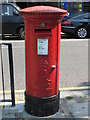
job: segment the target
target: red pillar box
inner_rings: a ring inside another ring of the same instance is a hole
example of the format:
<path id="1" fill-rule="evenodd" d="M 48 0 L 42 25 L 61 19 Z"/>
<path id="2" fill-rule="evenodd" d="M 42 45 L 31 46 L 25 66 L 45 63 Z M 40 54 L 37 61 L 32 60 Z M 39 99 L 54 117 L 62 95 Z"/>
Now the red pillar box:
<path id="1" fill-rule="evenodd" d="M 47 116 L 56 113 L 59 109 L 59 76 L 60 56 L 60 43 L 61 21 L 62 17 L 66 15 L 66 11 L 58 8 L 47 6 L 34 6 L 36 7 L 31 7 L 20 10 L 20 15 L 24 17 L 25 27 L 25 50 L 26 70 L 26 83 L 25 102 L 25 110 L 29 113 L 38 116 Z"/>

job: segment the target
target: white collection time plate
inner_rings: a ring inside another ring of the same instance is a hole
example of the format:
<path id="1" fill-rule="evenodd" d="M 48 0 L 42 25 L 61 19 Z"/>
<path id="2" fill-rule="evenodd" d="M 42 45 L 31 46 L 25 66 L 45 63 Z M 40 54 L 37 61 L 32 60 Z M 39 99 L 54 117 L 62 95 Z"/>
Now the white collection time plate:
<path id="1" fill-rule="evenodd" d="M 43 38 L 45 39 L 41 38 L 38 38 L 37 41 L 37 54 L 40 55 L 48 55 L 48 38 Z"/>

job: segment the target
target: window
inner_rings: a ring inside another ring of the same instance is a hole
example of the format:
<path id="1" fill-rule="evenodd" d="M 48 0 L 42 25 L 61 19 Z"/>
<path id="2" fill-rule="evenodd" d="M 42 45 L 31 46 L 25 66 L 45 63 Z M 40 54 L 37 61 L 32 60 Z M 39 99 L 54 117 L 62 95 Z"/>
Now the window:
<path id="1" fill-rule="evenodd" d="M 88 13 L 88 17 L 90 20 L 90 13 Z"/>
<path id="2" fill-rule="evenodd" d="M 70 13 L 75 13 L 82 12 L 82 2 L 67 2 L 67 11 Z"/>
<path id="3" fill-rule="evenodd" d="M 13 15 L 14 10 L 16 12 L 19 12 L 11 5 L 2 5 L 2 15 Z"/>
<path id="4" fill-rule="evenodd" d="M 67 5 L 67 10 L 69 13 L 73 13 L 73 2 L 68 2 Z"/>
<path id="5" fill-rule="evenodd" d="M 72 18 L 75 19 L 79 19 L 88 18 L 88 14 L 83 14 L 77 15 L 77 14 Z"/>
<path id="6" fill-rule="evenodd" d="M 83 17 L 83 19 L 88 19 L 89 18 L 88 14 L 85 14 Z"/>

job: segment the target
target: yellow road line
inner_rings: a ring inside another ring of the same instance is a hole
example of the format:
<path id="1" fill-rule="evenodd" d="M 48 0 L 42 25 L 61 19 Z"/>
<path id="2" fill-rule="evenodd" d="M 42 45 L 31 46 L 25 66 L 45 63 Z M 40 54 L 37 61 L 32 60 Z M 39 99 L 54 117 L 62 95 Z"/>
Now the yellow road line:
<path id="1" fill-rule="evenodd" d="M 0 107 L 2 107 L 6 105 L 11 105 L 13 103 L 8 102 L 10 103 L 0 102 Z M 24 103 L 26 102 L 23 100 L 19 101 L 18 99 L 16 102 L 15 100 L 15 104 L 18 104 L 21 103 L 19 104 Z"/>
<path id="2" fill-rule="evenodd" d="M 24 93 L 25 90 L 15 90 L 15 93 Z M 6 95 L 7 94 L 10 94 L 12 92 L 9 90 L 5 90 Z M 0 93 L 3 93 L 3 91 L 0 91 Z"/>
<path id="3" fill-rule="evenodd" d="M 15 101 L 18 101 L 17 96 L 15 93 Z"/>
<path id="4" fill-rule="evenodd" d="M 63 88 L 59 88 L 60 91 L 64 91 L 75 90 L 85 90 L 86 88 L 86 90 L 90 89 L 90 86 L 83 86 L 79 87 L 69 87 Z M 20 93 L 24 93 L 26 91 L 24 90 L 15 90 L 15 94 L 16 92 L 17 94 Z M 8 94 L 12 92 L 10 90 L 6 90 L 5 93 Z M 0 91 L 0 94 L 4 93 L 2 92 L 4 91 Z"/>
<path id="5" fill-rule="evenodd" d="M 5 102 L 1 102 L 0 105 L 1 106 L 5 106 Z"/>
<path id="6" fill-rule="evenodd" d="M 90 86 L 83 86 L 79 87 L 71 87 L 67 88 L 69 87 L 63 88 L 59 88 L 59 90 L 63 91 L 76 90 L 85 90 L 86 88 L 86 90 L 90 89 Z"/>

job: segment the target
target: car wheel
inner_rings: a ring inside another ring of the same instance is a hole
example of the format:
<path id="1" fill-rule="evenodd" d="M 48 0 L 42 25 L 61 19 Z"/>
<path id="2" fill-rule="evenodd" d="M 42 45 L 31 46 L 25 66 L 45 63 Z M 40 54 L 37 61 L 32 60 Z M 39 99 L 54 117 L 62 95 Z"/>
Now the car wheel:
<path id="1" fill-rule="evenodd" d="M 24 28 L 20 28 L 19 31 L 18 35 L 19 33 L 19 38 L 22 39 L 26 38 L 25 37 L 25 33 Z"/>
<path id="2" fill-rule="evenodd" d="M 80 27 L 77 31 L 77 37 L 79 38 L 83 38 L 81 39 L 86 38 L 87 34 L 87 29 L 83 27 Z"/>

